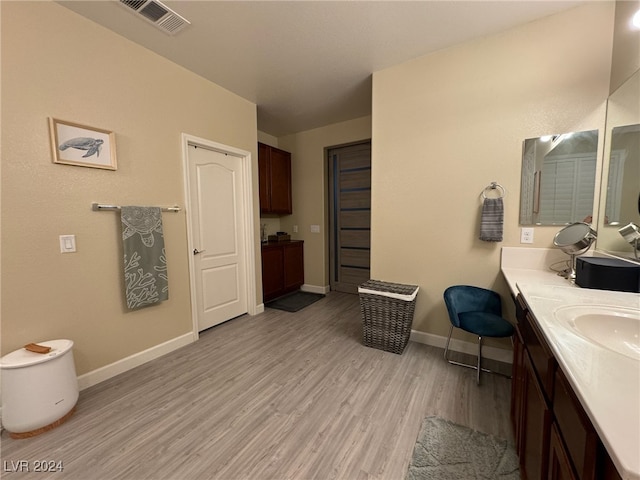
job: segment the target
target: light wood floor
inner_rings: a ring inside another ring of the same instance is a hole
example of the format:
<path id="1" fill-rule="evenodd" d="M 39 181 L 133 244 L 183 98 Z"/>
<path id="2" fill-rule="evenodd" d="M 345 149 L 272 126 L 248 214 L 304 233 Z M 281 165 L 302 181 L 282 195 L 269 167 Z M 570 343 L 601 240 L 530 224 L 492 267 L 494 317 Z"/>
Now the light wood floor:
<path id="1" fill-rule="evenodd" d="M 263 314 L 238 318 L 204 332 L 197 342 L 81 392 L 78 409 L 68 422 L 53 430 L 31 439 L 12 440 L 5 431 L 2 435 L 3 478 L 74 479 L 84 480 L 201 479 L 322 479 L 404 479 L 423 417 L 436 415 L 503 438 L 513 438 L 508 418 L 510 380 L 496 375 L 483 375 L 482 386 L 476 386 L 475 371 L 447 364 L 440 349 L 412 342 L 401 356 L 361 345 L 361 320 L 357 296 L 332 292 L 324 299 L 295 314 L 268 309 Z M 21 459 L 33 467 L 35 461 L 49 460 L 63 463 L 63 472 L 30 474 L 7 472 Z"/>

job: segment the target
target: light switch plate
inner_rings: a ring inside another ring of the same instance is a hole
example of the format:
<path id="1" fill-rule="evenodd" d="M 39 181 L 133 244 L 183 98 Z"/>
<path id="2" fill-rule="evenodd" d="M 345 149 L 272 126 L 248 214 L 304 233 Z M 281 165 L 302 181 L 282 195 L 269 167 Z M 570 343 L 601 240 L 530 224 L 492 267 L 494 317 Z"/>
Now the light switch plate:
<path id="1" fill-rule="evenodd" d="M 60 235 L 59 238 L 60 245 L 60 249 L 61 253 L 71 253 L 76 252 L 76 246 L 75 235 Z"/>
<path id="2" fill-rule="evenodd" d="M 320 233 L 320 226 L 318 225 L 311 225 L 310 227 L 310 231 L 313 233 Z"/>

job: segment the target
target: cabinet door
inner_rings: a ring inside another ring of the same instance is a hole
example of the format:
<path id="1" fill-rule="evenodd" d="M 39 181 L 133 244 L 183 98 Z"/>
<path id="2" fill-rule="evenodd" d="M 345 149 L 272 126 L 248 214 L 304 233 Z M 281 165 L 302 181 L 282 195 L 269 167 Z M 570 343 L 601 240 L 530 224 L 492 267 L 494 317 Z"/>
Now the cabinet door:
<path id="1" fill-rule="evenodd" d="M 584 411 L 562 371 L 558 369 L 556 373 L 555 392 L 553 404 L 554 414 L 571 459 L 581 480 L 596 480 L 596 455 L 598 443 L 598 436 L 587 415 Z"/>
<path id="2" fill-rule="evenodd" d="M 284 286 L 285 290 L 294 290 L 300 287 L 304 282 L 304 267 L 303 242 L 297 242 L 286 245 L 284 251 Z"/>
<path id="3" fill-rule="evenodd" d="M 514 335 L 513 356 L 512 381 L 511 400 L 511 420 L 515 438 L 516 448 L 519 457 L 522 457 L 522 433 L 524 394 L 525 371 L 524 370 L 524 356 L 526 353 L 524 344 L 522 341 L 520 333 L 516 326 L 516 334 Z"/>
<path id="4" fill-rule="evenodd" d="M 259 142 L 258 147 L 259 184 L 259 201 L 261 213 L 271 213 L 271 200 L 270 164 L 269 160 L 270 154 L 270 150 L 269 146 Z"/>
<path id="5" fill-rule="evenodd" d="M 598 480 L 622 480 L 622 478 L 618 472 L 610 457 L 604 448 L 604 446 L 600 443 L 600 450 L 598 456 L 601 460 L 599 463 L 600 467 L 597 476 Z"/>
<path id="6" fill-rule="evenodd" d="M 512 377 L 511 400 L 511 407 L 510 411 L 517 452 L 519 457 L 523 459 L 523 416 L 525 385 L 525 374 L 524 355 L 526 355 L 526 350 L 521 329 L 521 324 L 527 321 L 526 317 L 528 309 L 521 295 L 514 299 L 517 323 L 513 340 L 513 358 Z"/>
<path id="7" fill-rule="evenodd" d="M 548 402 L 553 398 L 553 393 L 555 374 L 557 363 L 539 328 L 530 312 L 527 312 L 523 320 L 518 322 L 524 343 L 525 343 L 535 371 L 539 378 L 542 391 Z"/>
<path id="8" fill-rule="evenodd" d="M 275 148 L 271 148 L 270 155 L 270 177 L 271 213 L 292 214 L 291 176 L 291 157 L 289 153 Z"/>
<path id="9" fill-rule="evenodd" d="M 574 475 L 569 457 L 558 432 L 555 422 L 551 427 L 550 438 L 549 469 L 548 480 L 577 480 L 577 477 Z"/>
<path id="10" fill-rule="evenodd" d="M 263 300 L 268 301 L 280 295 L 284 287 L 284 249 L 278 245 L 274 247 L 266 247 L 262 249 L 262 267 L 263 289 Z"/>
<path id="11" fill-rule="evenodd" d="M 523 477 L 528 480 L 546 480 L 548 467 L 549 439 L 551 420 L 551 414 L 540 385 L 538 381 L 531 361 L 528 354 L 524 354 L 525 373 L 524 382 L 524 393 L 522 435 L 523 445 L 520 460 Z"/>

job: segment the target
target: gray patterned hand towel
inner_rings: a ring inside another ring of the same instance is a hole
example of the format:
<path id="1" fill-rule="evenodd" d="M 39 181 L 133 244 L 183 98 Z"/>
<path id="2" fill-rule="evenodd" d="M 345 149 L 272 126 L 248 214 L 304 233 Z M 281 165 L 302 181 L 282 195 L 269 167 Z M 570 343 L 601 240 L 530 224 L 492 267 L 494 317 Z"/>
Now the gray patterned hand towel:
<path id="1" fill-rule="evenodd" d="M 480 229 L 480 240 L 492 242 L 499 242 L 503 240 L 503 224 L 504 210 L 503 199 L 501 198 L 485 198 L 483 202 Z"/>
<path id="2" fill-rule="evenodd" d="M 154 304 L 168 299 L 168 283 L 161 211 L 158 207 L 121 206 L 122 233 L 124 254 L 124 273 L 126 301 L 128 309 L 134 309 Z"/>

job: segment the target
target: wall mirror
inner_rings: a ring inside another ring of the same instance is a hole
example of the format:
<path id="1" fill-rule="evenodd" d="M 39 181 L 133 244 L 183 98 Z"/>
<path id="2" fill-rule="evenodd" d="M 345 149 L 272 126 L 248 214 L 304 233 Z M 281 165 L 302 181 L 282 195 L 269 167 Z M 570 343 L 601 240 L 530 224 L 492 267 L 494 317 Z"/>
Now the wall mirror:
<path id="1" fill-rule="evenodd" d="M 600 209 L 598 217 L 598 238 L 596 244 L 596 249 L 627 258 L 634 258 L 633 248 L 617 230 L 631 223 L 640 225 L 640 100 L 640 70 L 638 70 L 609 97 L 607 104 L 607 115 L 604 145 L 604 154 L 602 183 L 600 195 Z"/>
<path id="2" fill-rule="evenodd" d="M 592 223 L 593 207 L 597 161 L 598 130 L 590 130 L 560 134 L 528 139 L 523 142 L 520 209 L 519 224 L 524 225 L 563 225 L 579 222 Z"/>

